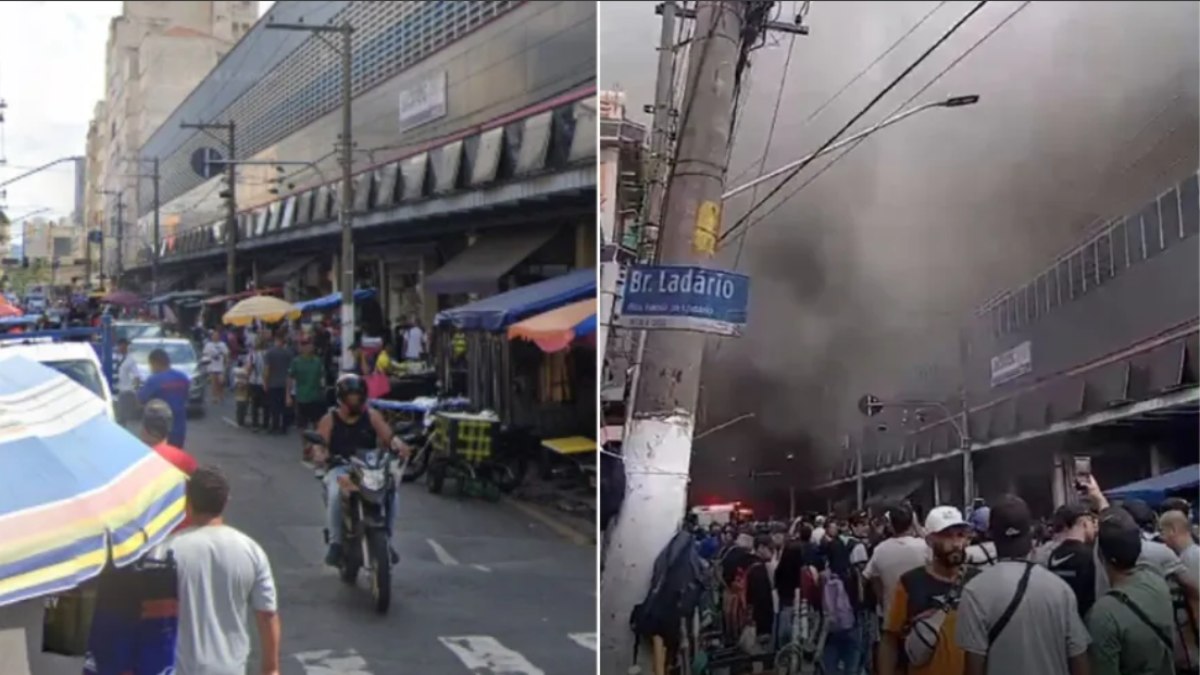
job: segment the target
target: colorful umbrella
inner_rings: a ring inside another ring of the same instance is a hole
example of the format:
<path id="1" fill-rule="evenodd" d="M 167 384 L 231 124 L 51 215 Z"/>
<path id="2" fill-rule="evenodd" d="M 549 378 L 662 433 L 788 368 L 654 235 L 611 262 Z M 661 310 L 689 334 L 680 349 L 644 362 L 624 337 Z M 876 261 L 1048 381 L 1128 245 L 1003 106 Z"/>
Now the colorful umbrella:
<path id="1" fill-rule="evenodd" d="M 0 301 L 0 318 L 19 317 L 23 316 L 24 312 L 20 308 L 8 303 L 5 301 Z"/>
<path id="2" fill-rule="evenodd" d="M 269 323 L 276 323 L 286 318 L 291 319 L 298 318 L 301 314 L 300 310 L 286 301 L 270 296 L 255 296 L 239 302 L 223 315 L 223 322 L 230 325 L 241 326 L 250 325 L 255 319 Z"/>
<path id="3" fill-rule="evenodd" d="M 184 475 L 108 417 L 105 402 L 60 373 L 23 356 L 0 354 L 0 606 L 65 591 L 100 573 L 110 559 L 118 568 L 129 564 L 160 543 L 184 517 Z"/>
<path id="4" fill-rule="evenodd" d="M 594 333 L 596 328 L 596 298 L 588 298 L 526 319 L 509 327 L 507 333 L 510 339 L 521 338 L 535 342 L 543 352 L 553 353 L 566 348 L 576 339 Z"/>

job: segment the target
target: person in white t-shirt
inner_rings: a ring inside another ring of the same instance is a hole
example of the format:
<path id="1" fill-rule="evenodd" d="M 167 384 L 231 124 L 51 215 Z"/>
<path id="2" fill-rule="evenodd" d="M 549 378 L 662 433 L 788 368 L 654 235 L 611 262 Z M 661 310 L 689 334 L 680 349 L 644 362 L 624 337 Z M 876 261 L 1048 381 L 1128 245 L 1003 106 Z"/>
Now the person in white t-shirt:
<path id="1" fill-rule="evenodd" d="M 826 533 L 824 526 L 825 522 L 825 516 L 817 516 L 815 520 L 815 527 L 813 528 L 809 543 L 813 545 L 819 545 L 823 543 L 825 539 Z"/>
<path id="2" fill-rule="evenodd" d="M 117 343 L 117 352 L 121 359 L 117 374 L 117 404 L 115 410 L 119 423 L 124 424 L 132 420 L 137 404 L 137 393 L 139 386 L 139 371 L 135 359 L 128 355 L 129 341 L 122 337 Z"/>
<path id="3" fill-rule="evenodd" d="M 420 361 L 424 359 L 425 351 L 425 334 L 417 321 L 413 321 L 409 327 L 404 331 L 403 358 L 407 361 Z"/>
<path id="4" fill-rule="evenodd" d="M 915 534 L 914 517 L 912 511 L 903 506 L 896 506 L 888 509 L 884 514 L 893 536 L 877 545 L 863 573 L 871 584 L 876 597 L 880 600 L 878 608 L 880 618 L 887 616 L 888 605 L 893 597 L 897 583 L 902 575 L 915 568 L 923 566 L 930 557 L 930 550 L 925 540 Z"/>
<path id="5" fill-rule="evenodd" d="M 213 402 L 218 405 L 223 404 L 225 389 L 225 378 L 230 352 L 229 348 L 221 338 L 220 332 L 215 330 L 211 332 L 210 339 L 204 344 L 201 357 L 207 360 L 206 371 L 211 382 Z"/>

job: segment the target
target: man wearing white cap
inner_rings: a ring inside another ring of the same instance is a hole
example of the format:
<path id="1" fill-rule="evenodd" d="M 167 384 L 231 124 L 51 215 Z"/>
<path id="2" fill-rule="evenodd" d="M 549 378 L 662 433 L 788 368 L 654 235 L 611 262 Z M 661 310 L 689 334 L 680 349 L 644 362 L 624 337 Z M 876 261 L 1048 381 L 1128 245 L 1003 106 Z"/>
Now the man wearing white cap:
<path id="1" fill-rule="evenodd" d="M 958 600 L 964 583 L 975 571 L 965 566 L 967 546 L 971 537 L 971 527 L 958 509 L 948 506 L 933 508 L 927 515 L 924 528 L 930 556 L 926 563 L 903 574 L 897 584 L 885 618 L 880 648 L 878 674 L 885 675 L 905 672 L 909 675 L 962 675 L 964 667 L 964 656 L 954 639 Z M 900 670 L 902 662 L 907 670 Z"/>

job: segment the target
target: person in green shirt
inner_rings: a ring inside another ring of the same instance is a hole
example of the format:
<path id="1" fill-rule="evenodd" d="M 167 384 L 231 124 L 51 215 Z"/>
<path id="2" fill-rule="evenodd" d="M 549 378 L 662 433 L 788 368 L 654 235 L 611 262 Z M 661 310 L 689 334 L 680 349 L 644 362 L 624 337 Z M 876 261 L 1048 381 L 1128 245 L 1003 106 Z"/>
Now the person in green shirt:
<path id="1" fill-rule="evenodd" d="M 327 410 L 324 382 L 324 365 L 320 357 L 315 354 L 312 339 L 305 335 L 299 342 L 300 355 L 291 362 L 288 372 L 288 396 L 287 405 L 296 409 L 297 428 L 302 432 L 307 429 L 315 427 Z"/>
<path id="2" fill-rule="evenodd" d="M 1092 639 L 1089 649 L 1091 675 L 1174 675 L 1174 650 L 1172 632 L 1174 621 L 1171 597 L 1165 580 L 1156 572 L 1137 565 L 1142 546 L 1141 532 L 1133 517 L 1121 507 L 1110 507 L 1101 514 L 1098 535 L 1098 549 L 1112 588 L 1097 600 L 1087 616 L 1086 624 Z"/>

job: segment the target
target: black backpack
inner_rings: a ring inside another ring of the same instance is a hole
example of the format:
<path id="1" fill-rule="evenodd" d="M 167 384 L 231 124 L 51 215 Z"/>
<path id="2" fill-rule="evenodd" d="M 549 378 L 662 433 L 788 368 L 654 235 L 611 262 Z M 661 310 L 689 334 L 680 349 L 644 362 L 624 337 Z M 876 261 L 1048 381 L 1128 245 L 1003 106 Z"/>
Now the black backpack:
<path id="1" fill-rule="evenodd" d="M 680 530 L 672 539 L 655 560 L 650 588 L 644 600 L 632 610 L 630 622 L 631 628 L 637 637 L 635 644 L 635 659 L 638 645 L 643 637 L 661 637 L 668 649 L 673 650 L 678 647 L 682 620 L 692 616 L 705 590 L 706 565 L 699 555 L 694 539 L 690 533 Z"/>

